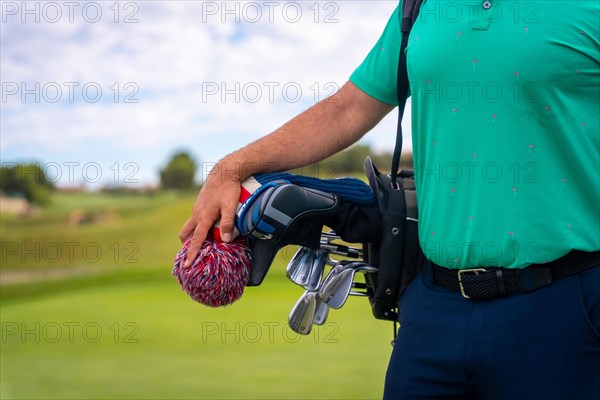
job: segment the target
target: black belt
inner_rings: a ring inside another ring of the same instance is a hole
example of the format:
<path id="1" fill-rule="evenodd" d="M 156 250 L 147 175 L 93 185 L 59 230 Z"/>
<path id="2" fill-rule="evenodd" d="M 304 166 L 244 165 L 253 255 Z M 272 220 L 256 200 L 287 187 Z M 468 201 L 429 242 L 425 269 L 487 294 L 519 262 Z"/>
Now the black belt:
<path id="1" fill-rule="evenodd" d="M 459 270 L 446 268 L 432 263 L 434 283 L 447 289 L 460 292 L 464 298 L 477 299 L 487 299 L 535 290 L 548 285 L 553 281 L 573 275 L 600 264 L 600 251 L 588 252 L 574 250 L 554 261 L 542 264 L 534 264 L 522 269 L 510 269 L 495 267 L 487 267 Z"/>

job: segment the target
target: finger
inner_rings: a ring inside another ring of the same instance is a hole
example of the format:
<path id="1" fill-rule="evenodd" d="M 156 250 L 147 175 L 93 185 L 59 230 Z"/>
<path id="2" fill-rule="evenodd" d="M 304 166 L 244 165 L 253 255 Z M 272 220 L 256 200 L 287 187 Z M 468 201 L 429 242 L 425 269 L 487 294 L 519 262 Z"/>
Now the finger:
<path id="1" fill-rule="evenodd" d="M 178 234 L 179 238 L 182 243 L 186 241 L 192 234 L 193 233 L 195 228 L 196 228 L 196 221 L 191 218 L 186 221 L 186 222 L 183 226 Z"/>
<path id="2" fill-rule="evenodd" d="M 197 225 L 193 233 L 193 236 L 189 247 L 184 266 L 184 268 L 190 267 L 196 258 L 203 243 L 206 238 L 209 229 L 211 225 L 210 224 L 207 228 L 205 223 L 201 221 Z"/>
<path id="3" fill-rule="evenodd" d="M 220 228 L 222 240 L 225 242 L 229 242 L 232 240 L 235 223 L 235 214 L 238 206 L 237 200 L 234 202 L 228 202 L 223 205 L 221 212 Z"/>

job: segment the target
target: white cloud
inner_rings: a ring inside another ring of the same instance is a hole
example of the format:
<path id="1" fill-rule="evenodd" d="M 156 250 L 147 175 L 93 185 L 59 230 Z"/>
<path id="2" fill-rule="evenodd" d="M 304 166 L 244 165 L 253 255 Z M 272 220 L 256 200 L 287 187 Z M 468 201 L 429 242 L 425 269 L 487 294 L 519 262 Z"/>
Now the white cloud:
<path id="1" fill-rule="evenodd" d="M 280 1 L 269 16 L 268 2 L 220 2 L 148 1 L 121 3 L 117 24 L 112 2 L 101 2 L 102 18 L 96 23 L 87 23 L 80 12 L 73 13 L 74 23 L 69 22 L 66 8 L 59 22 L 34 21 L 30 14 L 22 24 L 20 14 L 3 15 L 0 64 L 3 88 L 1 132 L 3 160 L 30 158 L 59 161 L 76 153 L 80 159 L 104 157 L 104 161 L 133 154 L 149 180 L 172 150 L 189 146 L 202 160 L 215 160 L 270 131 L 324 96 L 331 93 L 331 81 L 337 85 L 344 83 L 378 38 L 397 1 L 352 1 L 291 3 L 301 5 L 302 17 L 293 24 L 295 7 Z M 395 119 L 389 116 L 368 138 L 377 148 L 392 147 L 395 135 Z M 34 89 L 39 82 L 39 103 L 32 92 L 23 101 L 21 88 Z M 102 95 L 98 102 L 93 103 L 95 87 L 101 87 Z M 60 100 L 53 104 L 47 100 L 56 98 L 56 85 L 62 89 Z M 232 11 L 238 3 L 238 15 L 226 14 L 223 4 Z M 139 19 L 137 23 L 122 23 L 126 15 Z M 19 91 L 12 96 L 5 89 L 13 89 L 16 84 Z M 127 95 L 138 104 L 123 103 Z M 295 100 L 297 87 L 301 89 L 300 101 Z M 219 90 L 210 96 L 203 89 L 214 89 Z M 87 83 L 90 90 L 87 94 L 81 91 Z M 125 4 L 136 4 L 138 8 L 125 8 Z M 263 12 L 259 22 L 255 10 Z M 69 84 L 74 90 L 70 99 Z M 332 23 L 324 23 L 327 15 Z"/>

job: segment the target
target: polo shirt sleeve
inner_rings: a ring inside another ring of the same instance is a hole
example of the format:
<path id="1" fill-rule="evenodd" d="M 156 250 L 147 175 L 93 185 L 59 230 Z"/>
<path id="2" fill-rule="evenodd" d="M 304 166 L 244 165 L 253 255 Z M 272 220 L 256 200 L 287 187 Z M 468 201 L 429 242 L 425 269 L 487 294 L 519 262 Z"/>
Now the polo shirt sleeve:
<path id="1" fill-rule="evenodd" d="M 399 5 L 390 18 L 383 33 L 375 45 L 364 60 L 350 76 L 350 81 L 367 94 L 385 103 L 393 105 L 397 105 L 397 78 L 399 50 L 401 42 L 400 22 L 401 20 L 401 8 Z"/>

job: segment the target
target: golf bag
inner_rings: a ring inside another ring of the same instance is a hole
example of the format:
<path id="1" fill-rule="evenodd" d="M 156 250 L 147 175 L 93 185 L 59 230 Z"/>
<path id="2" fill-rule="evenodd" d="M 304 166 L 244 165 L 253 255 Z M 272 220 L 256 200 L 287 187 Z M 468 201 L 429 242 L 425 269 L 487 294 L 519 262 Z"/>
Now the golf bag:
<path id="1" fill-rule="evenodd" d="M 365 171 L 372 189 L 376 195 L 379 209 L 381 234 L 379 241 L 365 244 L 363 248 L 364 257 L 368 264 L 377 268 L 377 273 L 365 274 L 367 284 L 371 289 L 372 294 L 369 298 L 374 316 L 378 319 L 396 321 L 398 315 L 395 310 L 402 295 L 407 287 L 420 271 L 424 256 L 419 245 L 418 230 L 418 212 L 415 187 L 414 175 L 412 171 L 402 171 L 393 181 L 391 176 L 378 171 L 370 158 L 366 158 Z"/>
<path id="2" fill-rule="evenodd" d="M 378 319 L 396 321 L 397 317 L 396 309 L 402 295 L 408 286 L 420 271 L 424 257 L 419 244 L 417 197 L 415 189 L 414 175 L 412 171 L 401 171 L 398 177 L 392 182 L 392 176 L 379 172 L 368 156 L 365 162 L 365 171 L 377 200 L 381 223 L 381 235 L 379 241 L 363 244 L 364 259 L 371 265 L 377 268 L 377 273 L 364 275 L 368 285 L 372 290 L 372 294 L 369 298 L 373 315 Z"/>
<path id="3" fill-rule="evenodd" d="M 367 285 L 371 287 L 373 294 L 370 298 L 373 315 L 379 319 L 396 321 L 398 304 L 402 295 L 407 287 L 420 271 L 424 258 L 419 244 L 418 231 L 418 218 L 414 174 L 414 170 L 403 170 L 399 172 L 400 156 L 402 148 L 402 129 L 401 124 L 409 89 L 405 52 L 410 31 L 417 17 L 422 0 L 404 0 L 401 25 L 402 39 L 399 55 L 397 86 L 399 112 L 396 141 L 390 175 L 380 173 L 368 157 L 365 163 L 365 171 L 372 189 L 376 195 L 381 219 L 381 241 L 364 245 L 365 260 L 371 265 L 377 268 L 377 274 L 366 274 Z"/>

